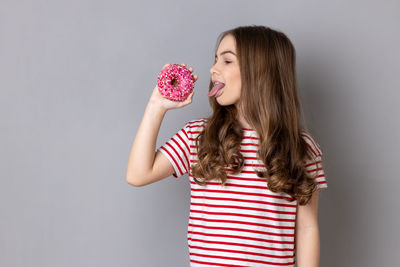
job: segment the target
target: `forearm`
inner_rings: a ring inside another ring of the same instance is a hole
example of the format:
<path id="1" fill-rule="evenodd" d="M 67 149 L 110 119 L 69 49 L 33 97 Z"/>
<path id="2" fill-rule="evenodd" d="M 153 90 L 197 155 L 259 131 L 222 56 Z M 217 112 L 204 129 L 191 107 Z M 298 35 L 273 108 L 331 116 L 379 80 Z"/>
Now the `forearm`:
<path id="1" fill-rule="evenodd" d="M 298 267 L 319 267 L 320 253 L 320 248 L 319 227 L 309 227 L 311 228 L 306 228 L 298 230 L 296 234 L 296 261 Z"/>
<path id="2" fill-rule="evenodd" d="M 166 111 L 162 106 L 149 102 L 146 109 L 132 146 L 128 162 L 126 177 L 127 182 L 135 184 L 140 182 L 134 179 L 140 179 L 144 174 L 148 173 L 152 170 L 155 154 L 155 149 L 157 138 L 162 121 L 166 112 Z"/>

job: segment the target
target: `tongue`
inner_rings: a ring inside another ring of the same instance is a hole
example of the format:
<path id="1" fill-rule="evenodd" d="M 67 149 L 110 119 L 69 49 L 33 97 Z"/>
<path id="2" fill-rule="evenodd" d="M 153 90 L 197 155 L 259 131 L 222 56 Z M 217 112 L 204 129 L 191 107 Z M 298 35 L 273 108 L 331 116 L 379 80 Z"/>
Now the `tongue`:
<path id="1" fill-rule="evenodd" d="M 212 89 L 208 94 L 209 97 L 212 97 L 216 95 L 218 91 L 224 87 L 226 85 L 222 83 L 215 85 Z"/>

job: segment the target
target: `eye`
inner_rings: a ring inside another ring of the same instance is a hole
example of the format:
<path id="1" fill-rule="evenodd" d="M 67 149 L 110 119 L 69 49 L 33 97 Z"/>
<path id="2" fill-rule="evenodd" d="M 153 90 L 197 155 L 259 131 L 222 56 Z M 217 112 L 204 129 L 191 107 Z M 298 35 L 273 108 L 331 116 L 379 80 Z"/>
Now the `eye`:
<path id="1" fill-rule="evenodd" d="M 225 61 L 226 65 L 227 64 L 231 63 L 231 61 Z"/>

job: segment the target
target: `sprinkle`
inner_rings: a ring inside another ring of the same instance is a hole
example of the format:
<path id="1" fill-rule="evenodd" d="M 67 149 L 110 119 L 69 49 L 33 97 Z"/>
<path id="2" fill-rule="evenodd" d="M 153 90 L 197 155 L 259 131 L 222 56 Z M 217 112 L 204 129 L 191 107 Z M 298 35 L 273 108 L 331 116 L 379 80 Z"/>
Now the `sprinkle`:
<path id="1" fill-rule="evenodd" d="M 194 78 L 189 70 L 185 67 L 178 64 L 172 64 L 161 71 L 158 77 L 157 85 L 161 94 L 165 97 L 171 100 L 176 101 L 184 101 L 193 90 L 194 84 Z M 173 79 L 178 82 L 178 86 L 176 89 L 172 84 Z"/>

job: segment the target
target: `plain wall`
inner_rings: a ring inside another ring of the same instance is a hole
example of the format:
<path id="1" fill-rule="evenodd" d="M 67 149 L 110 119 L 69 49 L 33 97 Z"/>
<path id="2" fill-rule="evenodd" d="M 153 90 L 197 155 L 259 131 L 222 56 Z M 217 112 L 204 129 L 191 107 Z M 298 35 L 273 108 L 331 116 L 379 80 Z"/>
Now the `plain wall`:
<path id="1" fill-rule="evenodd" d="M 166 113 L 157 141 L 157 148 L 179 130 L 186 121 L 211 114 L 207 95 L 216 37 L 223 31 L 241 25 L 264 25 L 285 32 L 296 48 L 298 85 L 307 124 L 323 150 L 328 189 L 320 192 L 319 215 L 321 246 L 321 267 L 380 266 L 398 266 L 399 183 L 400 118 L 399 92 L 400 3 L 394 0 L 380 1 L 171 1 L 86 0 L 28 1 L 0 0 L 0 267 L 22 267 L 153 266 L 190 266 L 186 236 L 190 196 L 190 187 L 187 175 L 177 180 L 172 176 L 153 184 L 137 188 L 126 183 L 125 176 L 129 152 L 160 70 L 165 63 L 186 63 L 198 76 L 192 105 Z"/>

